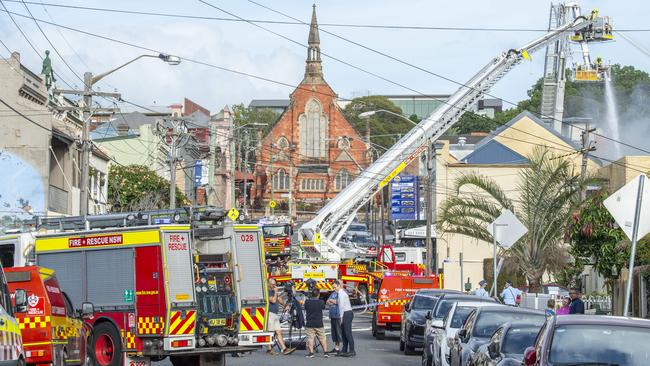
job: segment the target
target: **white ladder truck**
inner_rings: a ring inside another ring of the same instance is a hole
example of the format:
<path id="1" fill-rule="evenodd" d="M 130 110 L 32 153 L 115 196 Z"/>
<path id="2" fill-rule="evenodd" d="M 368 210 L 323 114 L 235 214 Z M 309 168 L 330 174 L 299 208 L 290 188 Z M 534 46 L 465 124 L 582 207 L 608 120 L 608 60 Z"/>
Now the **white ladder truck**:
<path id="1" fill-rule="evenodd" d="M 340 193 L 319 210 L 315 218 L 301 226 L 299 232 L 303 256 L 310 260 L 338 261 L 354 256 L 338 245 L 345 232 L 354 219 L 358 210 L 364 206 L 368 201 L 426 149 L 428 145 L 435 141 L 457 122 L 464 112 L 472 107 L 490 88 L 523 59 L 528 59 L 530 54 L 559 39 L 571 35 L 573 39 L 587 42 L 612 40 L 612 28 L 608 17 L 599 17 L 592 12 L 592 16 L 588 17 L 580 16 L 517 49 L 510 49 L 493 59 L 475 75 L 450 96 L 448 100 L 410 131 L 365 170 Z"/>

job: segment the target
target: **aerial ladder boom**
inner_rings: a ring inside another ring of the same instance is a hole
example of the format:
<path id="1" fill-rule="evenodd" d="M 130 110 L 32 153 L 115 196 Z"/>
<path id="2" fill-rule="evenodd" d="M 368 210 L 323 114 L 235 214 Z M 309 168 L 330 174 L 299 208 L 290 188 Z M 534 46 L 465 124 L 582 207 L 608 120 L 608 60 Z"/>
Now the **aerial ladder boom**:
<path id="1" fill-rule="evenodd" d="M 494 58 L 465 84 L 452 94 L 446 102 L 424 119 L 366 169 L 341 192 L 324 206 L 312 220 L 302 225 L 299 232 L 304 257 L 311 259 L 320 259 L 338 261 L 349 256 L 344 249 L 337 245 L 354 219 L 358 210 L 370 200 L 372 196 L 386 185 L 425 150 L 427 146 L 435 141 L 457 122 L 464 112 L 472 107 L 488 89 L 504 76 L 512 67 L 534 52 L 568 33 L 593 32 L 593 20 L 581 16 L 566 24 L 553 30 L 518 49 L 511 49 Z M 591 34 L 584 34 L 585 39 Z"/>

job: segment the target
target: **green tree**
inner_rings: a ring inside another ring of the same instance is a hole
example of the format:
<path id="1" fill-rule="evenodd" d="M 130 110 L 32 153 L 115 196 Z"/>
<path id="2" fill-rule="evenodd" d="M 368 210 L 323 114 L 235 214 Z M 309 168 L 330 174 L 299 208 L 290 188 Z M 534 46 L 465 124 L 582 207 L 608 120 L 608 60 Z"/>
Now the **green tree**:
<path id="1" fill-rule="evenodd" d="M 489 132 L 494 130 L 500 126 L 498 122 L 494 119 L 484 116 L 479 115 L 469 111 L 464 113 L 456 124 L 451 128 L 458 134 L 469 134 L 473 132 Z M 450 130 L 446 132 L 447 135 L 451 135 Z"/>
<path id="2" fill-rule="evenodd" d="M 521 272 L 525 274 L 532 293 L 540 290 L 543 273 L 548 271 L 557 272 L 566 264 L 568 257 L 562 245 L 564 231 L 572 213 L 579 204 L 581 191 L 584 183 L 570 161 L 545 149 L 538 148 L 528 157 L 529 167 L 520 171 L 517 188 L 520 193 L 518 200 L 514 200 L 492 179 L 475 173 L 471 173 L 458 178 L 455 183 L 455 196 L 450 197 L 443 203 L 438 223 L 443 232 L 461 234 L 491 243 L 492 235 L 485 227 L 497 218 L 503 209 L 510 209 L 528 229 L 528 233 L 510 248 L 501 254 L 513 258 Z M 471 195 L 461 195 L 460 191 L 469 188 L 473 189 Z"/>
<path id="3" fill-rule="evenodd" d="M 242 103 L 232 107 L 236 125 L 241 126 L 252 123 L 265 124 L 259 127 L 262 129 L 262 135 L 265 136 L 279 119 L 280 115 L 272 110 L 265 108 L 259 108 L 261 109 L 247 107 Z"/>
<path id="4" fill-rule="evenodd" d="M 143 165 L 131 165 L 125 166 L 111 165 L 109 171 L 108 194 L 108 202 L 111 207 L 111 211 L 116 212 L 136 211 L 169 208 L 169 181 L 157 175 L 154 171 Z M 190 203 L 186 196 L 176 187 L 176 201 L 178 206 L 185 205 Z"/>
<path id="5" fill-rule="evenodd" d="M 364 140 L 368 127 L 370 130 L 370 140 L 376 146 L 388 149 L 402 136 L 414 127 L 412 123 L 402 118 L 386 113 L 378 113 L 366 119 L 359 118 L 359 114 L 369 111 L 379 110 L 381 109 L 390 111 L 402 115 L 402 110 L 387 98 L 383 96 L 367 96 L 353 99 L 343 110 L 343 114 L 361 136 Z"/>

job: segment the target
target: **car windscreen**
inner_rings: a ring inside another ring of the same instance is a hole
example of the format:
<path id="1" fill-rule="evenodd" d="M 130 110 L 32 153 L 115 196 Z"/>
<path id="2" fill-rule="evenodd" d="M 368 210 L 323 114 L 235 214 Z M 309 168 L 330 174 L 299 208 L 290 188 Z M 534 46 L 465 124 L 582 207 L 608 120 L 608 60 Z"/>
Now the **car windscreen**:
<path id="1" fill-rule="evenodd" d="M 536 337 L 539 331 L 539 328 L 511 328 L 506 335 L 504 341 L 503 340 L 502 352 L 506 354 L 523 354 L 526 348 L 533 345 L 535 342 Z"/>
<path id="2" fill-rule="evenodd" d="M 516 323 L 524 323 L 537 325 L 541 325 L 545 322 L 546 318 L 544 314 L 500 311 L 501 312 L 493 311 L 485 311 L 480 313 L 476 323 L 472 331 L 472 336 L 477 337 L 491 337 L 498 327 L 507 322 Z"/>
<path id="3" fill-rule="evenodd" d="M 556 328 L 553 337 L 549 356 L 549 360 L 553 365 L 598 364 L 625 366 L 632 365 L 650 365 L 650 329 L 646 328 L 627 326 L 601 325 L 587 325 L 577 324 L 575 325 L 561 325 Z"/>
<path id="4" fill-rule="evenodd" d="M 454 313 L 453 317 L 451 321 L 450 328 L 454 328 L 458 329 L 462 327 L 464 323 L 471 311 L 475 309 L 474 307 L 463 307 L 457 306 Z"/>
<path id="5" fill-rule="evenodd" d="M 445 300 L 443 299 L 437 304 L 434 316 L 435 319 L 443 319 L 445 316 L 449 311 L 453 305 L 457 300 Z"/>
<path id="6" fill-rule="evenodd" d="M 428 294 L 416 294 L 412 302 L 411 308 L 417 310 L 431 310 L 434 306 L 439 297 Z"/>
<path id="7" fill-rule="evenodd" d="M 347 231 L 358 232 L 363 232 L 367 231 L 366 226 L 364 225 L 357 225 L 353 224 L 348 227 Z"/>
<path id="8" fill-rule="evenodd" d="M 290 229 L 288 225 L 284 225 L 280 226 L 263 226 L 263 229 L 262 227 L 264 237 L 270 238 L 277 237 L 284 237 L 289 236 L 290 232 Z"/>

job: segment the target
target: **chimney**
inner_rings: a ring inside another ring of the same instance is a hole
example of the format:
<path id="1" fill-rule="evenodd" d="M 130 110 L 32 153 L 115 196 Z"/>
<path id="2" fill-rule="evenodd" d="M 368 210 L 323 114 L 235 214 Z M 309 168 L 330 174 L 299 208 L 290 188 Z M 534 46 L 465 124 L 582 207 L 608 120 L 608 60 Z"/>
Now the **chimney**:
<path id="1" fill-rule="evenodd" d="M 20 53 L 16 51 L 15 51 L 11 53 L 11 58 L 15 60 L 19 63 L 20 63 L 21 57 Z"/>
<path id="2" fill-rule="evenodd" d="M 461 146 L 465 146 L 466 142 L 466 137 L 464 136 L 459 136 L 458 139 L 458 145 Z"/>

